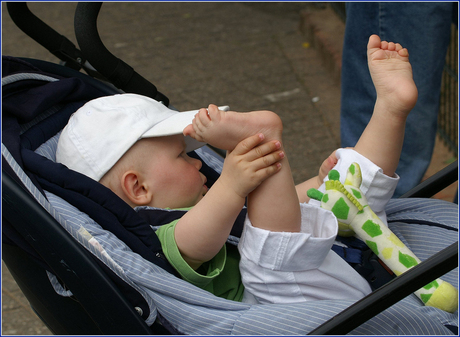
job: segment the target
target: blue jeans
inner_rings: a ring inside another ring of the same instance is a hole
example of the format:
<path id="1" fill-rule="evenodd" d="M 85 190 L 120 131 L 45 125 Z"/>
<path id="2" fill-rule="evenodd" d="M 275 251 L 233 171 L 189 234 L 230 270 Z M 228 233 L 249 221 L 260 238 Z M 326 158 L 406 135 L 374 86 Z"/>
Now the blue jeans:
<path id="1" fill-rule="evenodd" d="M 394 196 L 399 196 L 418 184 L 421 180 L 431 160 L 436 134 L 441 82 L 447 49 L 449 44 L 454 4 L 444 2 L 378 2 L 358 3 L 347 3 L 347 17 L 343 53 L 341 83 L 341 147 L 354 146 L 371 117 L 376 97 L 376 93 L 368 70 L 366 49 L 369 36 L 377 33 L 382 40 L 397 42 L 408 48 L 415 81 L 419 94 L 417 104 L 408 117 L 403 148 L 397 172 L 401 178 Z"/>

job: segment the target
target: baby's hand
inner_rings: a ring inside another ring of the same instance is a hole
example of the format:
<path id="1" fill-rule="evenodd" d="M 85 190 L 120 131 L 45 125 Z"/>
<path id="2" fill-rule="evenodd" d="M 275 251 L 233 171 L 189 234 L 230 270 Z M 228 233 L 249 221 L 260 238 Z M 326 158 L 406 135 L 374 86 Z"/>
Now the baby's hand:
<path id="1" fill-rule="evenodd" d="M 261 143 L 264 139 L 264 134 L 257 134 L 243 140 L 237 145 L 233 151 L 229 151 L 225 160 L 221 176 L 219 180 L 241 197 L 244 198 L 265 180 L 275 174 L 281 169 L 281 165 L 280 161 L 284 158 L 284 152 L 279 150 L 281 147 L 280 141 L 272 141 L 262 144 Z"/>

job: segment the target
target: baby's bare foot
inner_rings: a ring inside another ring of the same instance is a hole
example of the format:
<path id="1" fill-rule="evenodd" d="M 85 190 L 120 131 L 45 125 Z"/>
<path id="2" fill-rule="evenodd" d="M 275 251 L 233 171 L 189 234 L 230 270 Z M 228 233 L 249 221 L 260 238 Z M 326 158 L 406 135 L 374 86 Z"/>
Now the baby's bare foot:
<path id="1" fill-rule="evenodd" d="M 282 125 L 280 118 L 275 113 L 268 111 L 254 111 L 246 113 L 239 113 L 232 111 L 221 111 L 216 106 L 211 104 L 207 109 L 200 109 L 192 124 L 188 126 L 184 129 L 184 135 L 188 135 L 199 141 L 205 142 L 220 149 L 229 150 L 233 150 L 238 143 L 247 138 L 258 133 L 262 133 L 265 137 L 264 142 L 276 139 L 281 141 Z"/>
<path id="2" fill-rule="evenodd" d="M 406 48 L 404 48 L 398 43 L 381 41 L 378 35 L 373 35 L 369 38 L 368 47 L 368 64 L 371 75 L 377 94 L 377 99 L 391 107 L 391 110 L 405 118 L 417 102 L 418 92 L 413 79 L 411 66 L 409 62 L 409 54 Z"/>

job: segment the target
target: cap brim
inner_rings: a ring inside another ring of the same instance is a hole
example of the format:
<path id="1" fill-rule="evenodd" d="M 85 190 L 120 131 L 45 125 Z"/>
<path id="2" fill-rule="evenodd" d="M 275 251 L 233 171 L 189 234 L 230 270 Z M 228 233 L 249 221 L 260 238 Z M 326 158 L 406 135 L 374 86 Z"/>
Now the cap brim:
<path id="1" fill-rule="evenodd" d="M 157 124 L 142 135 L 141 138 L 159 137 L 176 135 L 179 134 L 183 134 L 183 130 L 189 125 L 191 124 L 195 116 L 199 110 L 189 110 L 191 111 L 179 112 L 174 114 Z M 207 144 L 206 143 L 198 141 L 186 135 L 185 140 L 187 145 L 186 150 L 188 152 L 195 150 Z M 230 108 L 227 106 L 223 106 L 218 108 L 226 111 Z"/>

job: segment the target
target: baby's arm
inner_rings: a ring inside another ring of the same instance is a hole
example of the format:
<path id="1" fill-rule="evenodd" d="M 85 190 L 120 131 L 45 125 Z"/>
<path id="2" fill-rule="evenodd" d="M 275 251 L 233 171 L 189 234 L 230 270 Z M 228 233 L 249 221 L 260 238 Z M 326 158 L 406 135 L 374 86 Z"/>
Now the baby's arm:
<path id="1" fill-rule="evenodd" d="M 225 244 L 234 222 L 244 205 L 246 196 L 265 180 L 279 171 L 281 167 L 279 161 L 285 156 L 280 150 L 280 143 L 276 140 L 259 145 L 265 137 L 261 134 L 257 134 L 242 141 L 226 157 L 221 175 L 204 197 L 189 211 L 180 219 L 175 228 L 175 239 L 178 247 L 184 259 L 193 269 L 197 269 L 201 264 L 213 258 Z"/>
<path id="2" fill-rule="evenodd" d="M 336 165 L 338 160 L 336 156 L 336 151 L 334 151 L 322 164 L 319 170 L 319 174 L 316 176 L 307 180 L 304 182 L 296 185 L 296 189 L 300 203 L 308 202 L 311 199 L 307 195 L 307 191 L 312 188 L 318 189 L 321 185 L 331 169 Z"/>

